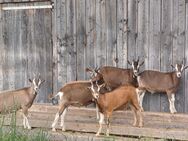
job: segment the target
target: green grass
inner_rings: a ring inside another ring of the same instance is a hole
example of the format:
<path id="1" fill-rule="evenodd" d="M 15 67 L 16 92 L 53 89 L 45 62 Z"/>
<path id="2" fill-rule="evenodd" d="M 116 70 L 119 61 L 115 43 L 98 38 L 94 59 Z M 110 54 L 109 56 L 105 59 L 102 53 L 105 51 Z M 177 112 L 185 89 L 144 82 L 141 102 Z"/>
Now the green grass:
<path id="1" fill-rule="evenodd" d="M 0 141 L 49 141 L 48 137 L 48 133 L 42 129 L 40 129 L 36 131 L 36 130 L 34 131 L 21 128 L 16 126 L 16 114 L 15 112 L 11 114 L 11 117 L 10 126 L 4 126 L 4 125 L 6 118 L 5 119 L 3 115 L 0 115 Z"/>

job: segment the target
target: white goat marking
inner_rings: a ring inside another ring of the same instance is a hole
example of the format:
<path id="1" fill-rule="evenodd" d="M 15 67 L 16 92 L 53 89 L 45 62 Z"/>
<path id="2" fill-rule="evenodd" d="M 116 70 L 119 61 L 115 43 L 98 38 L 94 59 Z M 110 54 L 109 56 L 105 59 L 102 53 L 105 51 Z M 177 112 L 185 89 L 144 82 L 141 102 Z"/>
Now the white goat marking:
<path id="1" fill-rule="evenodd" d="M 59 119 L 59 113 L 56 113 L 55 119 L 52 125 L 52 130 L 56 129 L 55 128 L 55 124 L 56 125 Z"/>
<path id="2" fill-rule="evenodd" d="M 61 116 L 61 123 L 62 131 L 65 131 L 65 126 L 64 122 L 65 116 L 67 112 L 67 107 L 63 112 Z"/>
<path id="3" fill-rule="evenodd" d="M 170 112 L 173 113 L 177 112 L 175 108 L 175 94 L 172 94 L 170 98 L 169 99 L 170 108 Z"/>
<path id="4" fill-rule="evenodd" d="M 104 114 L 100 113 L 100 114 L 99 118 L 100 116 L 99 124 L 100 126 L 96 134 L 96 136 L 100 135 L 100 134 L 102 130 L 102 124 L 104 124 Z"/>
<path id="5" fill-rule="evenodd" d="M 55 97 L 59 96 L 60 97 L 60 101 L 61 100 L 63 96 L 63 92 L 58 92 L 55 96 Z"/>

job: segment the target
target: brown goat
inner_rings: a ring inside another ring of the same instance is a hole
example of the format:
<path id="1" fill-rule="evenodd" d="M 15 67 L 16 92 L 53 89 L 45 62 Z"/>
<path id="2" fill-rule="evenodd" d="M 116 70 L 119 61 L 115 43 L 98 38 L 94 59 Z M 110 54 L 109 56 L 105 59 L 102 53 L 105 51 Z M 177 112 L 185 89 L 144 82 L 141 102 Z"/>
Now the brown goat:
<path id="1" fill-rule="evenodd" d="M 138 86 L 136 76 L 137 76 L 139 71 L 139 67 L 143 65 L 145 63 L 143 62 L 139 64 L 139 58 L 137 61 L 133 60 L 131 64 L 128 60 L 128 62 L 132 67 L 132 69 L 125 69 L 113 67 L 107 66 L 102 67 L 99 69 L 91 70 L 93 69 L 87 68 L 86 67 L 86 71 L 91 73 L 92 82 L 97 81 L 100 83 L 105 83 L 107 88 L 110 90 L 113 90 L 118 87 L 127 84 L 131 84 L 136 87 Z"/>
<path id="2" fill-rule="evenodd" d="M 108 92 L 104 94 L 100 94 L 99 91 L 102 86 L 98 86 L 98 87 L 97 91 L 94 86 L 92 80 L 91 82 L 92 86 L 90 88 L 92 92 L 92 94 L 99 109 L 100 114 L 99 118 L 100 116 L 99 124 L 100 126 L 96 135 L 96 136 L 100 135 L 102 129 L 102 125 L 104 122 L 104 116 L 108 117 L 107 118 L 107 128 L 106 133 L 107 137 L 109 135 L 110 117 L 112 116 L 112 112 L 127 104 L 129 101 L 130 103 L 131 108 L 134 112 L 134 121 L 133 126 L 143 127 L 143 123 L 141 111 L 137 97 L 137 91 L 135 87 L 130 85 L 124 85 L 110 92 Z"/>
<path id="3" fill-rule="evenodd" d="M 32 84 L 32 86 L 30 87 L 26 87 L 21 89 L 9 91 L 5 91 L 0 93 L 0 113 L 10 113 L 16 111 L 20 109 L 22 109 L 23 115 L 23 124 L 24 128 L 26 128 L 31 129 L 31 125 L 30 127 L 27 116 L 28 114 L 28 110 L 32 105 L 35 98 L 41 85 L 44 81 L 39 78 L 37 79 L 34 78 L 33 80 L 28 79 Z"/>
<path id="4" fill-rule="evenodd" d="M 65 127 L 64 122 L 65 115 L 67 111 L 67 109 L 70 105 L 78 107 L 82 106 L 86 106 L 92 103 L 93 102 L 93 98 L 90 90 L 87 88 L 91 86 L 91 85 L 90 81 L 74 81 L 70 83 L 68 83 L 60 89 L 56 96 L 58 95 L 60 96 L 60 100 L 59 109 L 57 113 L 56 114 L 54 121 L 52 125 L 52 130 L 55 131 L 56 131 L 55 127 L 61 115 L 61 123 L 62 131 L 65 131 Z"/>
<path id="5" fill-rule="evenodd" d="M 137 76 L 139 87 L 139 96 L 140 106 L 142 107 L 143 98 L 145 94 L 146 91 L 148 91 L 152 93 L 157 92 L 166 92 L 168 97 L 169 103 L 170 108 L 169 108 L 171 113 L 173 113 L 177 112 L 174 105 L 175 101 L 175 94 L 177 91 L 180 81 L 182 72 L 187 68 L 188 68 L 188 66 L 184 67 L 183 62 L 181 63 L 183 64 L 176 64 L 175 68 L 174 66 L 172 67 L 176 70 L 172 72 L 165 72 L 167 73 L 157 71 L 147 70 L 146 70 L 139 74 L 138 78 Z"/>

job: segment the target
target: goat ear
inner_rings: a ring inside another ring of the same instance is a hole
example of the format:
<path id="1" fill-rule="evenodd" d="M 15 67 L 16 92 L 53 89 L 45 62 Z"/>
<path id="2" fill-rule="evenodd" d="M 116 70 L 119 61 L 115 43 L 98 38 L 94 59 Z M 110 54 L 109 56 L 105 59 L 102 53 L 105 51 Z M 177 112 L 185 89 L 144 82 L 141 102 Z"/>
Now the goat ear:
<path id="1" fill-rule="evenodd" d="M 41 84 L 45 82 L 45 80 L 43 80 L 42 79 Z"/>
<path id="2" fill-rule="evenodd" d="M 141 64 L 140 62 L 140 66 L 142 66 L 144 64 L 144 60 Z"/>
<path id="3" fill-rule="evenodd" d="M 172 65 L 171 63 L 171 67 L 174 68 L 176 68 Z"/>
<path id="4" fill-rule="evenodd" d="M 127 61 L 129 65 L 132 65 L 129 60 Z"/>
<path id="5" fill-rule="evenodd" d="M 187 66 L 183 68 L 185 69 L 184 70 L 188 68 L 188 66 Z"/>
<path id="6" fill-rule="evenodd" d="M 137 62 L 139 62 L 140 57 L 138 56 Z"/>
<path id="7" fill-rule="evenodd" d="M 32 83 L 32 81 L 33 80 L 29 79 L 29 82 Z"/>
<path id="8" fill-rule="evenodd" d="M 93 72 L 93 70 L 89 68 L 86 68 L 85 71 L 88 72 Z"/>

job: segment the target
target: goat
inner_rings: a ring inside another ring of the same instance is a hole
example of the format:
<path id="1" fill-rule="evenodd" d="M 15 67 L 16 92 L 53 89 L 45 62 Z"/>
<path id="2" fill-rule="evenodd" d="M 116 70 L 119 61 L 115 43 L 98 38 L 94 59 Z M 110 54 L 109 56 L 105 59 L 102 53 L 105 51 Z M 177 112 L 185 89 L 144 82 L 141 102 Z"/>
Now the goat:
<path id="1" fill-rule="evenodd" d="M 16 90 L 6 91 L 0 93 L 0 113 L 6 113 L 4 114 L 10 113 L 16 111 L 17 111 L 20 109 L 22 109 L 23 117 L 23 124 L 24 128 L 32 129 L 28 121 L 28 117 L 27 119 L 28 114 L 28 110 L 32 105 L 35 98 L 41 85 L 44 81 L 45 80 L 41 80 L 39 76 L 37 79 L 35 77 L 33 80 L 29 79 L 29 83 L 30 81 L 32 85 L 30 87 L 26 87 L 21 89 Z"/>
<path id="2" fill-rule="evenodd" d="M 104 123 L 104 116 L 108 117 L 107 118 L 107 126 L 106 135 L 109 136 L 110 118 L 112 116 L 112 112 L 125 105 L 129 102 L 130 102 L 131 109 L 134 111 L 134 121 L 133 126 L 135 126 L 142 127 L 143 125 L 142 115 L 141 112 L 141 108 L 138 101 L 137 96 L 137 90 L 134 86 L 130 85 L 124 85 L 110 92 L 108 92 L 104 94 L 100 94 L 99 92 L 101 88 L 102 86 L 103 88 L 103 84 L 99 86 L 97 84 L 97 91 L 91 79 L 91 87 L 88 87 L 92 90 L 91 91 L 96 103 L 98 106 L 100 114 L 99 127 L 98 131 L 95 136 L 99 136 L 101 132 L 102 128 L 102 124 Z"/>
<path id="3" fill-rule="evenodd" d="M 125 69 L 113 67 L 108 66 L 100 67 L 102 68 L 91 70 L 93 69 L 87 68 L 86 67 L 86 71 L 91 73 L 92 82 L 93 81 L 98 81 L 100 83 L 105 83 L 107 88 L 110 90 L 113 90 L 118 87 L 122 85 L 129 84 L 131 84 L 136 87 L 138 86 L 136 77 L 140 67 L 141 66 L 144 64 L 144 60 L 143 62 L 139 64 L 139 57 L 137 61 L 133 60 L 131 64 L 129 60 L 128 63 L 129 64 L 132 66 L 132 69 Z"/>
<path id="4" fill-rule="evenodd" d="M 183 71 L 184 70 L 188 68 L 188 66 L 184 67 L 183 62 L 181 63 L 183 64 L 176 64 L 175 67 L 172 65 L 171 66 L 176 70 L 172 72 L 163 72 L 148 70 L 146 70 L 139 74 L 137 78 L 138 80 L 139 89 L 138 94 L 140 105 L 142 108 L 143 98 L 144 96 L 146 91 L 148 91 L 152 93 L 157 92 L 166 92 L 167 96 L 168 96 L 169 104 L 170 108 L 169 108 L 171 113 L 175 113 L 178 111 L 176 111 L 174 103 L 175 103 L 175 94 L 178 88 L 180 81 L 181 75 Z"/>
<path id="5" fill-rule="evenodd" d="M 67 110 L 70 105 L 78 107 L 81 106 L 86 106 L 92 103 L 93 102 L 93 98 L 91 94 L 91 91 L 87 88 L 91 86 L 91 85 L 90 81 L 75 81 L 68 83 L 60 89 L 58 93 L 57 93 L 55 97 L 58 96 L 60 97 L 60 100 L 59 109 L 55 116 L 54 122 L 52 124 L 52 131 L 56 131 L 55 127 L 60 117 L 61 117 L 61 123 L 62 131 L 65 131 L 65 127 L 64 120 Z M 98 112 L 97 112 L 97 116 L 98 116 Z M 98 109 L 96 109 L 97 111 L 98 111 Z M 104 88 L 103 90 L 105 91 Z"/>

